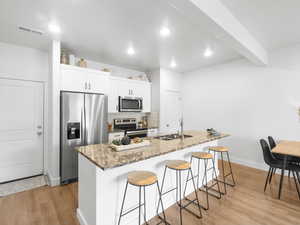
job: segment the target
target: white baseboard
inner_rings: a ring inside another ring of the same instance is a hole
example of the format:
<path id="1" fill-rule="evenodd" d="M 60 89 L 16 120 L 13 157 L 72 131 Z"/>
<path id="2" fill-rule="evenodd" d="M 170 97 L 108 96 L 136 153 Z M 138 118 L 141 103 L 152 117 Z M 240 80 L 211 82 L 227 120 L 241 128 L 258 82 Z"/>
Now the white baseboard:
<path id="1" fill-rule="evenodd" d="M 265 164 L 263 164 L 251 161 L 247 161 L 239 158 L 233 157 L 231 155 L 230 159 L 232 162 L 246 166 L 262 170 L 267 171 L 268 171 L 269 167 Z"/>
<path id="2" fill-rule="evenodd" d="M 86 220 L 82 214 L 79 208 L 78 207 L 76 211 L 77 213 L 76 212 L 77 217 L 78 221 L 79 221 L 80 225 L 88 225 L 87 221 Z"/>
<path id="3" fill-rule="evenodd" d="M 231 162 L 246 166 L 257 169 L 265 171 L 268 171 L 269 170 L 269 166 L 268 165 L 263 163 L 264 164 L 248 161 L 247 161 L 234 157 L 231 156 L 230 158 Z M 276 174 L 281 174 L 281 169 L 277 169 L 276 172 Z M 285 176 L 289 175 L 288 174 L 288 171 L 285 171 Z M 226 160 L 225 158 L 224 160 Z"/>
<path id="4" fill-rule="evenodd" d="M 60 185 L 60 177 L 53 177 L 49 172 L 47 173 L 46 174 L 48 178 L 48 182 L 49 180 L 50 186 L 54 187 L 52 186 L 56 186 Z"/>

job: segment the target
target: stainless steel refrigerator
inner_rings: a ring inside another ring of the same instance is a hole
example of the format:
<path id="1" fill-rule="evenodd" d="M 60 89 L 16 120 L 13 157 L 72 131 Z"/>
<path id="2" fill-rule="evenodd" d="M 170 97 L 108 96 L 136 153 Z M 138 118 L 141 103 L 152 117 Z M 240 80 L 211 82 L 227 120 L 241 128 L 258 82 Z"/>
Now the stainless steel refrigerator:
<path id="1" fill-rule="evenodd" d="M 107 119 L 108 110 L 107 107 L 107 96 L 100 94 L 81 93 L 73 92 L 61 92 L 60 99 L 61 107 L 60 120 L 60 170 L 61 184 L 69 183 L 78 179 L 78 154 L 74 149 L 74 147 L 84 145 L 106 143 L 108 142 Z"/>

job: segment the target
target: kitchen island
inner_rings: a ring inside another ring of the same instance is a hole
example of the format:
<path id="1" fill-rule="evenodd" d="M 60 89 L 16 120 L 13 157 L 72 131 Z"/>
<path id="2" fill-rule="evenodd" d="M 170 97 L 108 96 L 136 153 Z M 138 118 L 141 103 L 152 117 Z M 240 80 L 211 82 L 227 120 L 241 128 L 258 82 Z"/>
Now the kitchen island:
<path id="1" fill-rule="evenodd" d="M 121 152 L 117 152 L 106 144 L 93 145 L 78 147 L 79 157 L 78 156 L 79 166 L 78 203 L 77 215 L 81 225 L 116 225 L 118 221 L 123 195 L 127 177 L 127 173 L 136 170 L 147 170 L 156 173 L 160 182 L 162 177 L 165 164 L 166 161 L 176 159 L 190 160 L 191 152 L 207 150 L 208 146 L 216 146 L 219 139 L 230 136 L 226 134 L 222 134 L 216 137 L 208 135 L 205 131 L 185 131 L 184 134 L 193 136 L 183 140 L 177 139 L 168 141 L 152 138 L 151 145 Z M 158 199 L 158 195 L 155 184 L 147 189 L 147 214 L 148 220 L 156 215 L 156 208 Z M 138 206 L 138 188 L 129 185 L 124 209 L 130 209 Z M 175 180 L 175 173 L 169 170 L 166 177 L 164 191 L 171 189 L 176 185 Z M 138 212 L 133 212 L 123 218 L 122 224 L 137 224 L 138 218 Z M 176 202 L 175 192 L 163 196 L 165 209 L 172 205 Z M 202 179 L 204 168 L 201 164 L 200 173 L 200 182 Z M 186 191 L 189 193 L 193 192 L 191 184 Z M 196 163 L 192 165 L 193 170 L 196 171 L 197 166 Z M 186 177 L 187 171 L 184 175 Z M 212 178 L 210 174 L 208 177 Z"/>

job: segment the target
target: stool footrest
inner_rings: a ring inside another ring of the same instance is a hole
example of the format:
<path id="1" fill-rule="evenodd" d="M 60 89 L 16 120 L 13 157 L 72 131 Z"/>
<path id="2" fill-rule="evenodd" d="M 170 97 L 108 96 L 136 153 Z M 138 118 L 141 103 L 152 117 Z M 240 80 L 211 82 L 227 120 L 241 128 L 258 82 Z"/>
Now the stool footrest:
<path id="1" fill-rule="evenodd" d="M 140 207 L 144 206 L 144 202 L 143 204 L 140 205 L 142 206 L 136 206 L 135 208 L 131 209 L 130 209 L 126 211 L 122 214 L 120 215 L 123 216 L 124 216 L 133 211 L 139 208 Z"/>
<path id="2" fill-rule="evenodd" d="M 223 181 L 218 179 L 214 179 L 214 180 L 218 180 L 218 182 L 228 185 L 232 187 L 235 187 L 235 184 L 233 184 L 226 182 Z M 226 175 L 225 177 L 227 177 Z"/>
<path id="3" fill-rule="evenodd" d="M 198 204 L 194 201 L 196 201 L 196 199 L 192 200 L 186 197 L 185 196 L 185 200 L 189 201 L 191 205 L 191 203 L 192 203 L 196 205 L 197 207 Z M 200 207 L 205 210 L 208 210 L 210 208 L 206 207 L 202 206 L 204 205 L 199 204 Z"/>
<path id="4" fill-rule="evenodd" d="M 194 199 L 196 200 L 191 200 L 188 199 L 185 197 L 186 200 L 189 200 L 189 201 L 190 202 L 185 205 L 181 205 L 178 201 L 177 204 L 180 208 L 184 209 L 195 216 L 200 219 L 201 218 L 203 217 L 201 216 L 200 216 L 195 213 L 187 208 L 187 206 L 188 206 L 193 203 L 196 205 L 198 205 L 198 204 L 194 202 L 198 200 Z M 200 203 L 199 206 L 201 207 Z"/>
<path id="5" fill-rule="evenodd" d="M 164 223 L 166 225 L 172 225 L 169 223 L 162 217 L 158 214 L 157 216 L 161 221 L 155 225 L 158 225 L 162 223 Z"/>
<path id="6" fill-rule="evenodd" d="M 162 196 L 171 192 L 172 191 L 176 190 L 176 188 L 173 188 L 163 193 L 161 193 L 161 197 Z"/>
<path id="7" fill-rule="evenodd" d="M 217 199 L 221 199 L 221 195 L 222 193 L 220 190 L 220 192 L 217 190 L 212 188 L 214 187 L 209 187 L 208 190 L 212 190 L 217 193 L 220 193 L 220 196 L 218 196 L 215 194 L 208 191 L 207 193 L 211 196 L 217 198 Z M 199 191 L 206 192 L 206 190 L 201 190 L 203 189 L 199 188 Z"/>
<path id="8" fill-rule="evenodd" d="M 187 182 L 193 179 L 194 178 L 198 177 L 200 175 L 196 174 L 198 175 L 195 175 L 192 177 L 186 180 L 186 182 Z"/>

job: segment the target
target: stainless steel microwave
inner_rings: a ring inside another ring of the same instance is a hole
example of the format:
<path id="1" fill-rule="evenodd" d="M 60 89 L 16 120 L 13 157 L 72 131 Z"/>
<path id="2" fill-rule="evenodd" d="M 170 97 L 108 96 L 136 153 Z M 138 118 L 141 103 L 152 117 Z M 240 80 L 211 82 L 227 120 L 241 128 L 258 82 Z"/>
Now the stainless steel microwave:
<path id="1" fill-rule="evenodd" d="M 119 96 L 119 112 L 141 112 L 143 109 L 143 100 L 142 98 L 134 97 L 125 97 Z"/>

